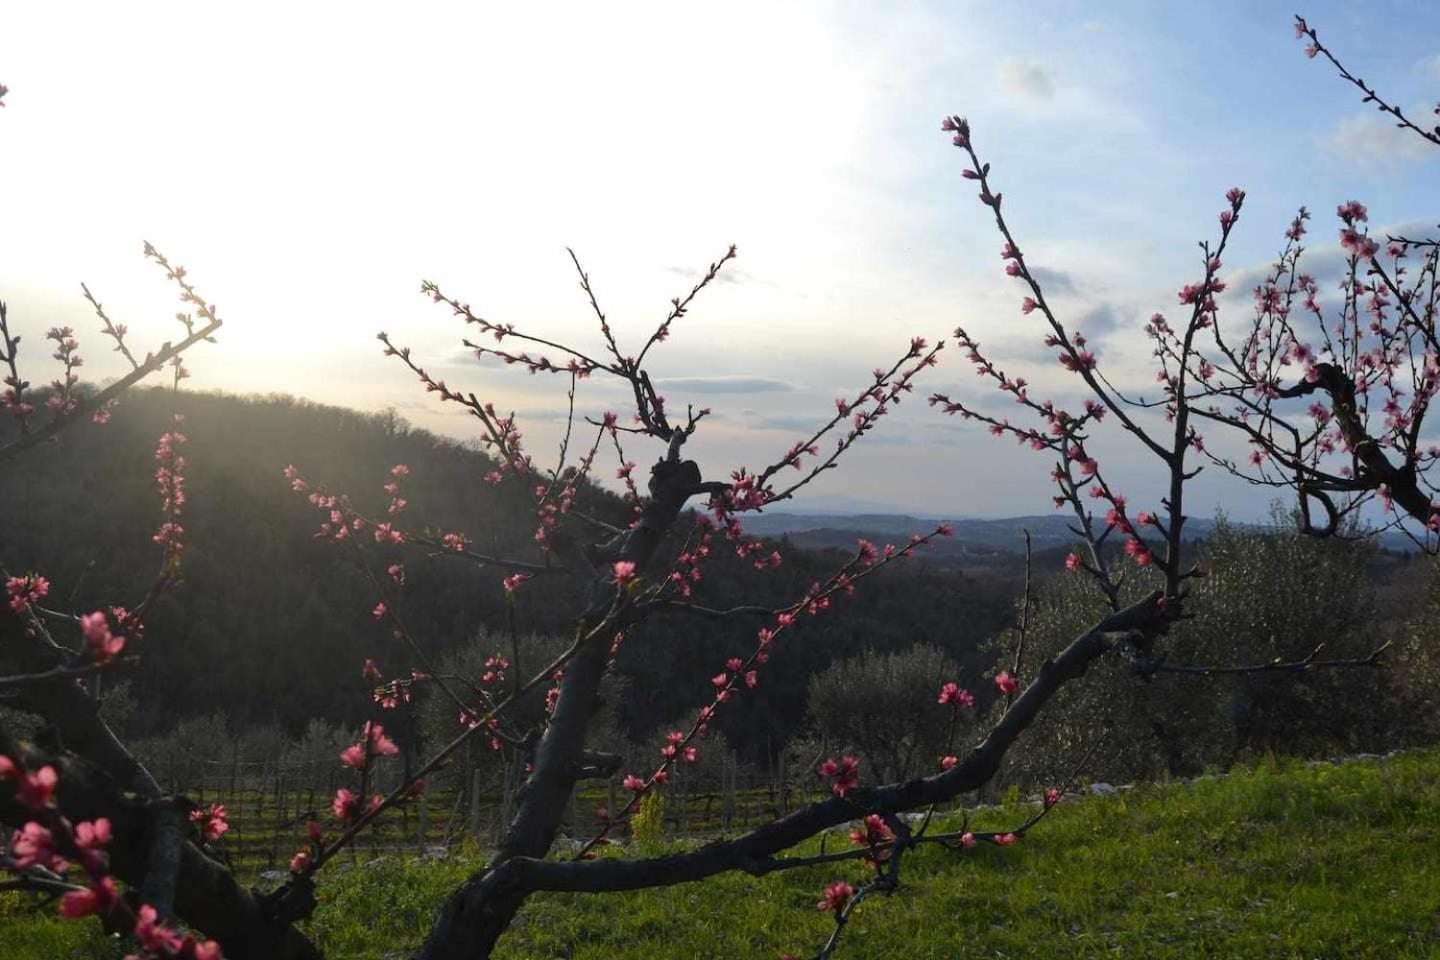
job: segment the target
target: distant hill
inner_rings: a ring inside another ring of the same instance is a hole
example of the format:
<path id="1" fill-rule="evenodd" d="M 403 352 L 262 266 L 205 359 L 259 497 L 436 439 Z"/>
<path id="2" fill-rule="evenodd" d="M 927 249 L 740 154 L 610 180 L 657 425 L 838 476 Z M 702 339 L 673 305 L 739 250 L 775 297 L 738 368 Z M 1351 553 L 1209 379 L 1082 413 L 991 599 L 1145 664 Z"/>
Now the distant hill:
<path id="1" fill-rule="evenodd" d="M 377 516 L 388 502 L 381 488 L 396 462 L 412 467 L 405 484 L 409 525 L 463 531 L 480 553 L 537 560 L 531 494 L 512 481 L 495 486 L 483 480 L 494 464 L 484 453 L 411 427 L 394 414 L 366 414 L 289 398 L 180 393 L 189 466 L 184 579 L 153 611 L 139 666 L 125 666 L 111 682 L 129 682 L 135 705 L 131 732 L 149 733 L 185 716 L 223 710 L 238 727 L 274 721 L 297 733 L 311 717 L 355 720 L 369 705 L 358 667 L 371 656 L 390 674 L 412 667 L 412 659 L 370 616 L 376 597 L 347 552 L 314 537 L 321 516 L 290 489 L 281 472 L 288 463 Z M 52 580 L 54 607 L 84 613 L 106 603 L 136 603 L 155 574 L 160 554 L 150 538 L 160 519 L 153 483 L 155 439 L 170 426 L 171 398 L 165 390 L 139 390 L 127 395 L 106 427 L 82 424 L 0 470 L 0 570 L 41 572 Z M 838 657 L 924 639 L 944 646 L 962 662 L 1011 619 L 1015 587 L 1008 579 L 908 563 L 883 572 L 885 589 L 861 588 L 843 615 L 805 625 L 772 664 L 762 688 L 729 711 L 725 723 L 764 731 L 754 743 L 779 742 L 804 716 L 806 679 Z M 667 615 L 630 633 L 617 667 L 648 694 L 620 704 L 621 721 L 638 734 L 695 709 L 708 695 L 709 679 L 726 658 L 753 646 L 755 619 L 712 621 Z M 404 614 L 414 632 L 434 655 L 455 650 L 485 626 L 504 636 L 510 623 L 500 579 L 509 572 L 406 549 L 408 577 Z M 793 541 L 780 570 L 761 574 L 720 540 L 695 598 L 713 606 L 791 603 L 846 559 Z M 579 587 L 566 577 L 539 577 L 526 584 L 516 598 L 516 625 L 523 634 L 567 631 Z M 586 488 L 579 504 L 586 512 L 619 525 L 628 519 L 624 503 L 603 489 Z M 854 551 L 853 536 L 812 545 Z M 0 443 L 14 424 L 0 420 Z"/>
<path id="2" fill-rule="evenodd" d="M 374 594 L 345 552 L 314 536 L 322 516 L 290 488 L 281 473 L 288 463 L 373 515 L 383 514 L 387 500 L 381 489 L 394 463 L 413 467 L 405 486 L 411 523 L 465 531 L 480 552 L 533 555 L 533 517 L 517 484 L 491 485 L 482 479 L 494 464 L 482 453 L 410 427 L 393 414 L 370 415 L 281 396 L 247 397 L 182 392 L 176 403 L 185 420 L 188 495 L 183 580 L 152 612 L 141 667 L 118 670 L 117 677 L 132 683 L 140 728 L 172 722 L 177 716 L 223 710 L 240 723 L 274 720 L 301 726 L 309 716 L 349 716 L 364 707 L 357 666 L 368 656 L 399 668 L 400 653 L 370 615 Z M 51 579 L 55 607 L 84 612 L 106 603 L 136 603 L 155 575 L 160 555 L 150 536 L 161 520 L 153 484 L 155 443 L 170 424 L 172 401 L 164 389 L 129 392 L 106 427 L 80 424 L 0 470 L 0 566 L 9 571 L 36 570 Z M 409 616 L 422 642 L 439 651 L 463 641 L 483 618 L 500 618 L 504 605 L 498 577 L 452 559 L 411 554 Z M 615 497 L 589 490 L 585 497 L 601 515 L 621 516 Z M 535 585 L 541 613 L 560 600 L 559 581 Z"/>
<path id="3" fill-rule="evenodd" d="M 953 526 L 954 538 L 936 543 L 928 554 L 932 562 L 956 566 L 1007 564 L 1024 551 L 1024 536 L 1028 530 L 1035 553 L 1066 550 L 1078 540 L 1070 528 L 1074 518 L 1067 512 L 996 519 L 953 518 L 881 513 L 836 514 L 768 512 L 746 518 L 746 529 L 761 536 L 785 537 L 800 547 L 853 547 L 856 538 L 902 542 L 914 533 L 925 533 L 943 521 Z M 1208 538 L 1216 528 L 1214 519 L 1191 517 L 1185 524 L 1184 539 L 1190 543 Z M 1407 537 L 1391 532 L 1378 538 L 1381 548 L 1403 553 L 1414 552 L 1415 546 Z"/>
<path id="4" fill-rule="evenodd" d="M 952 525 L 954 537 L 935 541 L 926 553 L 927 561 L 944 566 L 963 567 L 1011 566 L 1023 552 L 1025 531 L 1029 532 L 1036 559 L 1065 552 L 1078 540 L 1068 527 L 1072 521 L 1059 512 L 1051 516 L 1028 516 L 1000 519 L 953 519 L 894 514 L 820 515 L 768 512 L 746 519 L 746 529 L 762 536 L 783 537 L 803 548 L 852 548 L 859 537 L 875 541 L 904 543 L 912 534 L 932 531 L 941 521 Z M 1202 539 L 1215 528 L 1211 520 L 1192 520 L 1187 524 L 1186 541 Z"/>

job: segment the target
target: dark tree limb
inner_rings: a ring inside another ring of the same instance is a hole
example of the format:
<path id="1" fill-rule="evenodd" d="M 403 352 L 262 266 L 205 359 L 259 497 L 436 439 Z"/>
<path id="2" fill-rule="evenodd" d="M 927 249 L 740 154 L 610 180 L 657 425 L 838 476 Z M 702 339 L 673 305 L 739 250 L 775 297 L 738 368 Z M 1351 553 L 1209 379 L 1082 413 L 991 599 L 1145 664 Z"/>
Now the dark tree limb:
<path id="1" fill-rule="evenodd" d="M 272 903 L 243 888 L 227 868 L 208 857 L 194 844 L 183 840 L 177 845 L 166 844 L 165 856 L 176 855 L 173 878 L 173 912 L 187 924 L 219 942 L 227 960 L 323 960 L 322 954 L 286 920 L 279 917 Z M 151 877 L 172 869 L 156 862 L 156 810 L 176 808 L 170 804 L 155 805 L 119 787 L 104 771 L 70 754 L 61 754 L 45 761 L 58 768 L 61 783 L 56 795 L 59 812 L 74 823 L 106 817 L 112 824 L 112 839 L 107 847 L 111 873 L 129 886 L 145 891 Z M 0 790 L 0 822 L 17 827 L 31 819 L 31 811 L 15 802 L 10 791 Z M 16 746 L 0 736 L 0 753 L 17 754 Z"/>
<path id="2" fill-rule="evenodd" d="M 814 804 L 735 839 L 718 841 L 688 852 L 655 858 L 553 862 L 533 857 L 516 857 L 496 866 L 491 882 L 528 891 L 604 892 L 641 889 L 694 881 L 737 869 L 758 876 L 787 866 L 778 854 L 819 833 L 852 820 L 866 812 L 888 815 L 946 801 L 978 788 L 994 777 L 1006 752 L 1063 685 L 1084 675 L 1090 664 L 1121 642 L 1129 642 L 1136 634 L 1159 635 L 1171 624 L 1179 611 L 1158 592 L 1104 619 L 1073 641 L 1058 656 L 1041 664 L 1032 683 L 1020 694 L 986 739 L 950 771 L 902 783 L 854 790 L 844 798 L 836 797 Z M 455 956 L 486 956 L 480 951 Z"/>
<path id="3" fill-rule="evenodd" d="M 1279 391 L 1279 396 L 1289 398 L 1300 397 L 1322 390 L 1329 396 L 1332 412 L 1346 442 L 1365 471 L 1363 478 L 1371 490 L 1386 485 L 1394 503 L 1415 519 L 1425 524 L 1429 524 L 1434 508 L 1431 499 L 1420 487 L 1414 464 L 1395 466 L 1384 453 L 1379 442 L 1367 434 L 1357 411 L 1355 385 L 1339 367 L 1329 363 L 1316 364 L 1314 380 L 1306 379 Z"/>
<path id="4" fill-rule="evenodd" d="M 176 797 L 166 797 L 150 803 L 148 823 L 148 853 L 146 874 L 140 888 L 141 900 L 153 906 L 163 917 L 173 913 L 175 893 L 181 862 L 189 831 L 188 804 Z"/>
<path id="5" fill-rule="evenodd" d="M 1264 673 L 1298 673 L 1314 669 L 1364 667 L 1377 666 L 1384 651 L 1392 645 L 1393 641 L 1387 641 L 1363 657 L 1320 660 L 1319 656 L 1325 644 L 1316 645 L 1304 658 L 1288 661 L 1279 659 L 1259 664 L 1235 666 L 1194 665 L 1169 663 L 1164 661 L 1138 657 L 1134 659 L 1135 668 L 1140 674 L 1167 673 L 1178 673 L 1207 676 Z"/>
<path id="6" fill-rule="evenodd" d="M 57 416 L 41 428 L 22 434 L 10 443 L 0 447 L 0 461 L 11 459 L 32 446 L 50 439 L 67 426 L 98 410 L 142 380 L 163 368 L 165 364 L 199 342 L 210 339 L 223 322 L 217 317 L 203 327 L 193 332 L 177 344 L 165 343 L 158 352 L 149 355 L 131 372 L 88 398 L 80 400 L 72 412 L 63 416 Z"/>
<path id="7" fill-rule="evenodd" d="M 6 665 L 14 663 L 20 670 L 35 674 L 52 673 L 53 679 L 25 683 L 8 705 L 41 717 L 66 749 L 75 752 L 103 769 L 124 786 L 148 799 L 157 799 L 164 794 L 151 774 L 122 743 L 99 715 L 99 706 L 74 679 L 65 673 L 67 651 L 49 642 L 36 624 L 25 622 L 7 607 L 0 608 L 0 651 L 4 652 Z"/>
<path id="8" fill-rule="evenodd" d="M 520 793 L 519 809 L 493 862 L 483 871 L 472 876 L 447 900 L 428 938 L 415 956 L 424 960 L 456 960 L 488 956 L 534 888 L 512 882 L 509 865 L 521 861 L 542 862 L 555 837 L 581 768 L 574 760 L 583 754 L 585 733 L 598 700 L 598 689 L 608 664 L 612 636 L 595 628 L 609 620 L 622 600 L 604 564 L 592 584 L 589 603 L 577 626 L 577 636 L 585 639 L 566 665 L 554 711 L 536 753 L 534 771 Z M 685 431 L 672 432 L 666 457 L 653 467 L 649 485 L 650 496 L 636 526 L 592 551 L 597 559 L 632 562 L 643 572 L 690 497 L 705 489 L 696 463 L 678 458 Z"/>

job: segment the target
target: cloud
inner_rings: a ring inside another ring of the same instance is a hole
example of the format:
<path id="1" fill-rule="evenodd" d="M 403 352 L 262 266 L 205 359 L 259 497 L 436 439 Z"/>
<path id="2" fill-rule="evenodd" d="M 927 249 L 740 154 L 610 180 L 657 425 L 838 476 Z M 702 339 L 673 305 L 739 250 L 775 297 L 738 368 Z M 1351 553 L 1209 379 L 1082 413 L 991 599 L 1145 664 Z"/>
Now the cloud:
<path id="1" fill-rule="evenodd" d="M 1049 100 L 1055 96 L 1056 90 L 1055 78 L 1049 68 L 1036 61 L 1030 60 L 1008 60 L 1001 64 L 1000 72 L 1002 81 L 1006 88 L 1013 92 L 1036 99 Z"/>
<path id="2" fill-rule="evenodd" d="M 1343 118 L 1329 136 L 1322 141 L 1322 146 L 1329 152 L 1355 165 L 1391 168 L 1431 157 L 1435 148 L 1413 131 L 1397 127 L 1393 120 L 1367 113 Z M 1425 108 L 1419 115 L 1430 112 Z"/>
<path id="3" fill-rule="evenodd" d="M 1075 294 L 1078 288 L 1073 275 L 1068 272 L 1045 267 L 1032 265 L 1029 269 L 1031 274 L 1048 296 L 1067 295 Z"/>
<path id="4" fill-rule="evenodd" d="M 709 376 L 670 378 L 663 379 L 659 384 L 666 390 L 688 391 L 694 393 L 733 394 L 746 394 L 780 392 L 791 392 L 796 388 L 788 382 L 763 377 L 734 375 L 732 376 Z"/>
<path id="5" fill-rule="evenodd" d="M 823 411 L 813 415 L 771 415 L 759 414 L 754 411 L 744 411 L 750 417 L 744 425 L 749 428 L 759 430 L 769 430 L 796 433 L 812 433 L 828 420 Z"/>
<path id="6" fill-rule="evenodd" d="M 716 276 L 712 282 L 719 283 L 735 284 L 752 281 L 753 277 L 745 271 L 727 265 L 725 269 L 721 270 Z M 678 275 L 692 282 L 698 283 L 705 275 L 707 271 L 689 267 L 671 266 L 665 268 L 667 272 Z"/>
<path id="7" fill-rule="evenodd" d="M 1119 312 L 1111 304 L 1103 303 L 1084 314 L 1076 325 L 1077 329 L 1090 339 L 1099 339 L 1116 330 L 1119 326 L 1122 319 Z"/>
<path id="8" fill-rule="evenodd" d="M 1440 239 L 1440 215 L 1433 217 L 1408 220 L 1388 226 L 1381 230 L 1371 232 L 1379 236 L 1386 236 L 1403 237 L 1411 240 Z"/>
<path id="9" fill-rule="evenodd" d="M 1440 52 L 1427 58 L 1425 58 L 1416 64 L 1416 72 L 1426 77 L 1440 80 Z"/>

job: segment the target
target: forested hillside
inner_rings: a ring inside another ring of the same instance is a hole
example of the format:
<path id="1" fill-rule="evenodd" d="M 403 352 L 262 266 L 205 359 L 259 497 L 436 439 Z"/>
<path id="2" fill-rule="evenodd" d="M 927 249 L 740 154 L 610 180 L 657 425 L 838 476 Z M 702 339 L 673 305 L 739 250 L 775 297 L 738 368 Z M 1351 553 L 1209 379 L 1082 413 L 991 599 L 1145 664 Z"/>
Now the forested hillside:
<path id="1" fill-rule="evenodd" d="M 154 575 L 160 557 L 150 537 L 158 518 L 151 452 L 175 409 L 184 415 L 189 496 L 183 582 L 153 611 L 138 665 L 123 666 L 108 683 L 128 683 L 136 706 L 126 725 L 133 736 L 159 732 L 185 716 L 223 711 L 237 727 L 272 720 L 297 733 L 313 718 L 356 720 L 368 706 L 358 675 L 361 661 L 372 656 L 388 673 L 413 666 L 371 616 L 374 597 L 347 552 L 313 536 L 319 517 L 281 476 L 288 463 L 376 514 L 384 511 L 383 485 L 393 464 L 408 463 L 409 523 L 465 533 L 476 551 L 537 561 L 528 491 L 483 480 L 494 464 L 485 454 L 409 426 L 392 414 L 369 415 L 280 396 L 247 397 L 154 390 L 131 393 L 106 426 L 86 425 L 29 457 L 26 470 L 0 472 L 0 501 L 7 513 L 0 562 L 7 571 L 35 570 L 74 590 L 56 605 L 83 611 L 115 598 L 138 601 Z M 976 647 L 1010 621 L 1018 583 L 1012 571 L 973 574 L 915 564 L 868 585 L 848 604 L 847 617 L 803 626 L 775 662 L 758 694 L 734 705 L 722 725 L 764 749 L 804 720 L 806 678 L 835 659 L 925 639 L 973 667 Z M 636 631 L 619 658 L 620 673 L 655 693 L 625 700 L 619 718 L 637 736 L 693 708 L 705 696 L 709 666 L 738 650 L 753 633 L 754 623 L 662 617 Z M 483 626 L 502 633 L 510 627 L 501 580 L 511 571 L 408 550 L 407 619 L 418 638 L 436 653 L 459 648 Z M 778 572 L 762 574 L 718 549 L 696 599 L 710 605 L 790 603 L 837 565 L 837 557 L 781 547 L 786 562 Z M 515 626 L 522 634 L 565 631 L 555 612 L 574 608 L 559 595 L 571 579 L 539 576 L 527 582 L 516 595 Z M 585 511 L 620 524 L 626 509 L 617 496 L 589 487 L 580 498 Z"/>

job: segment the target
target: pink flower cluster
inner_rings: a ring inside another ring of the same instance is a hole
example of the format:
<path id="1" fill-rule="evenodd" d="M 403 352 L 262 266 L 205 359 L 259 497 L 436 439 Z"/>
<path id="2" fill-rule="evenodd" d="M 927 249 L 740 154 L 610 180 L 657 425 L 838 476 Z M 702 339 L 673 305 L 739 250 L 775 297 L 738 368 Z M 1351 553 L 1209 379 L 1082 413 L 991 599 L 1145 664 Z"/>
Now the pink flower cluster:
<path id="1" fill-rule="evenodd" d="M 947 682 L 941 687 L 937 700 L 940 705 L 950 705 L 956 710 L 973 707 L 975 701 L 973 695 L 953 682 Z"/>
<path id="2" fill-rule="evenodd" d="M 107 847 L 112 839 L 111 822 L 104 817 L 73 823 L 56 810 L 55 793 L 59 778 L 53 765 L 31 771 L 6 755 L 0 755 L 0 782 L 15 782 L 15 801 L 33 814 L 33 818 L 11 836 L 8 853 L 0 854 L 0 868 L 22 877 L 35 877 L 64 890 L 59 899 L 58 912 L 69 919 L 98 914 L 114 929 L 133 919 L 129 932 L 140 949 L 126 960 L 223 960 L 217 943 L 177 932 L 160 921 L 156 909 L 144 903 L 132 914 L 108 872 Z M 83 885 L 65 879 L 72 869 L 71 857 L 84 875 Z"/>
<path id="3" fill-rule="evenodd" d="M 190 821 L 197 826 L 204 841 L 212 844 L 229 830 L 227 806 L 220 804 L 213 804 L 206 808 L 191 810 L 189 817 Z"/>
<path id="4" fill-rule="evenodd" d="M 11 577 L 6 580 L 6 592 L 9 605 L 12 611 L 18 614 L 26 611 L 36 604 L 48 594 L 51 585 L 45 577 L 31 573 L 21 577 Z"/>
<path id="5" fill-rule="evenodd" d="M 178 430 L 184 419 L 178 413 L 174 418 L 175 428 L 159 437 L 154 455 L 159 464 L 155 473 L 156 492 L 161 496 L 163 521 L 151 539 L 163 547 L 167 560 L 177 561 L 184 548 L 183 537 L 185 532 L 181 520 L 187 498 L 185 487 L 186 458 L 179 453 L 179 448 L 188 441 L 186 436 Z"/>
<path id="6" fill-rule="evenodd" d="M 399 747 L 385 733 L 382 725 L 368 721 L 364 724 L 360 738 L 342 751 L 339 758 L 341 765 L 359 770 L 367 768 L 374 757 L 394 757 L 399 755 Z"/>
<path id="7" fill-rule="evenodd" d="M 817 770 L 822 779 L 829 781 L 833 794 L 844 799 L 859 783 L 859 759 L 848 754 L 838 758 L 831 758 L 824 761 Z"/>
<path id="8" fill-rule="evenodd" d="M 818 911 L 841 911 L 854 895 L 854 888 L 848 883 L 841 881 L 829 885 L 824 889 L 822 897 L 816 904 Z"/>

